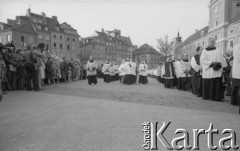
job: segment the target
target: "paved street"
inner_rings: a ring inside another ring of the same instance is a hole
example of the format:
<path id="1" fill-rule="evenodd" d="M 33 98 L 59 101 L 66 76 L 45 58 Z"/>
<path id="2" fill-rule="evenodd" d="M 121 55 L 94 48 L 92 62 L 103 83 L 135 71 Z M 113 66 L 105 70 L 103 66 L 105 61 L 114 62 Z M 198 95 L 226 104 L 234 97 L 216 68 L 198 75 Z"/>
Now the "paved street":
<path id="1" fill-rule="evenodd" d="M 219 102 L 205 101 L 200 98 L 197 98 L 189 92 L 184 92 L 171 89 L 166 89 L 154 79 L 149 78 L 149 85 L 123 85 L 117 82 L 106 84 L 100 78 L 97 85 L 87 85 L 87 81 L 80 81 L 63 84 L 47 86 L 45 90 L 40 92 L 34 92 L 18 91 L 10 92 L 4 96 L 4 100 L 0 105 L 0 151 L 137 151 L 142 150 L 143 132 L 143 128 L 142 123 L 146 121 L 159 122 L 161 126 L 163 121 L 168 122 L 172 122 L 169 128 L 165 133 L 166 138 L 170 140 L 180 135 L 173 134 L 177 128 L 183 128 L 189 131 L 191 145 L 192 133 L 192 129 L 199 128 L 208 129 L 211 122 L 215 126 L 213 127 L 219 129 L 220 134 L 224 128 L 230 128 L 236 131 L 237 141 L 240 146 L 240 117 L 238 114 L 238 107 L 230 105 L 228 97 L 224 102 Z M 200 150 L 207 151 L 207 135 L 200 135 Z M 218 141 L 221 137 L 229 135 L 215 135 L 213 144 L 218 145 Z M 158 142 L 159 150 L 167 150 Z"/>

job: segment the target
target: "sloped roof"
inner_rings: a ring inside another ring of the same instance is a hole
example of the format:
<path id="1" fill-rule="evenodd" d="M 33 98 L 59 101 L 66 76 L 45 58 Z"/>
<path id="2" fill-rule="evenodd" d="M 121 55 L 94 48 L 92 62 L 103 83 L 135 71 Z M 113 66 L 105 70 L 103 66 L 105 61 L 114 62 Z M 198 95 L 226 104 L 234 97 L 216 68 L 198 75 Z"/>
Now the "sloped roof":
<path id="1" fill-rule="evenodd" d="M 147 44 L 145 44 L 141 46 L 133 52 L 135 55 L 148 54 L 160 55 L 160 53 L 155 49 L 149 45 Z"/>
<path id="2" fill-rule="evenodd" d="M 96 31 L 96 33 L 97 33 L 99 37 L 103 38 L 104 40 L 109 42 L 114 41 L 121 41 L 129 45 L 132 45 L 132 43 L 129 37 L 119 36 L 119 38 L 115 37 L 113 37 L 109 35 L 104 32 L 102 32 Z"/>
<path id="3" fill-rule="evenodd" d="M 60 24 L 57 19 L 46 17 L 45 17 L 47 25 L 49 26 L 51 32 L 52 31 L 56 32 L 56 30 L 54 30 L 54 27 L 59 27 L 60 30 L 58 31 L 63 32 L 63 29 L 62 29 Z M 39 18 L 43 18 L 43 16 L 38 14 L 32 13 L 31 12 L 31 16 L 38 17 Z"/>
<path id="4" fill-rule="evenodd" d="M 130 37 L 119 36 L 121 37 L 119 37 L 122 41 L 126 41 L 128 43 L 126 44 L 132 45 L 132 43 Z"/>
<path id="5" fill-rule="evenodd" d="M 11 28 L 11 30 L 16 31 L 26 32 L 35 34 L 35 32 L 30 22 L 25 22 L 25 23 L 17 25 Z"/>
<path id="6" fill-rule="evenodd" d="M 204 35 L 206 35 L 208 33 L 209 27 L 210 26 L 207 26 L 202 29 L 189 36 L 184 42 L 184 44 L 188 44 L 200 38 L 201 38 L 201 34 L 203 30 L 204 31 Z"/>

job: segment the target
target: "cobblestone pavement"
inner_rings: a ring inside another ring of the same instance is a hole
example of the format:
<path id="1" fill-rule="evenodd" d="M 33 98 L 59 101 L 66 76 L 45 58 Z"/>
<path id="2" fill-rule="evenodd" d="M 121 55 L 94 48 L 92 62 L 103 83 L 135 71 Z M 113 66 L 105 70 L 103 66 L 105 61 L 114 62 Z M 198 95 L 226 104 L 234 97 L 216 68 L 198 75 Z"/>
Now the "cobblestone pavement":
<path id="1" fill-rule="evenodd" d="M 149 78 L 149 85 L 134 84 L 136 85 L 123 85 L 118 82 L 108 83 L 110 84 L 103 83 L 103 79 L 98 79 L 98 84 L 89 86 L 85 81 L 76 82 L 60 85 L 56 85 L 47 87 L 47 91 L 43 91 L 43 93 L 53 93 L 63 95 L 68 95 L 85 97 L 92 98 L 98 98 L 110 100 L 130 102 L 157 105 L 177 107 L 193 109 L 213 111 L 221 112 L 225 112 L 238 114 L 239 108 L 235 106 L 230 105 L 230 97 L 226 97 L 223 102 L 219 102 L 204 100 L 195 96 L 191 92 L 181 91 L 174 89 L 168 89 L 164 88 L 163 84 L 158 83 L 156 79 Z"/>
<path id="2" fill-rule="evenodd" d="M 4 100 L 0 104 L 0 151 L 141 151 L 143 138 L 142 126 L 143 122 L 147 121 L 158 122 L 161 126 L 163 121 L 172 123 L 163 135 L 170 141 L 174 138 L 179 137 L 175 132 L 177 128 L 184 128 L 189 132 L 190 144 L 193 144 L 193 129 L 208 129 L 211 122 L 219 130 L 219 134 L 214 135 L 213 144 L 218 146 L 219 140 L 226 135 L 222 134 L 223 129 L 228 128 L 236 131 L 236 141 L 240 146 L 240 119 L 237 113 L 238 108 L 230 105 L 228 101 L 224 102 L 220 102 L 204 101 L 188 92 L 182 92 L 175 90 L 166 89 L 154 79 L 149 79 L 150 83 L 147 85 L 132 85 L 130 86 L 122 85 L 116 82 L 108 84 L 103 83 L 100 78 L 98 85 L 87 85 L 87 81 L 80 81 L 57 85 L 47 86 L 45 90 L 40 92 L 13 91 L 4 96 Z M 200 151 L 208 151 L 207 143 L 208 139 L 206 134 L 200 135 Z M 158 140 L 158 149 L 162 151 L 168 151 Z M 217 150 L 223 150 L 218 148 Z"/>

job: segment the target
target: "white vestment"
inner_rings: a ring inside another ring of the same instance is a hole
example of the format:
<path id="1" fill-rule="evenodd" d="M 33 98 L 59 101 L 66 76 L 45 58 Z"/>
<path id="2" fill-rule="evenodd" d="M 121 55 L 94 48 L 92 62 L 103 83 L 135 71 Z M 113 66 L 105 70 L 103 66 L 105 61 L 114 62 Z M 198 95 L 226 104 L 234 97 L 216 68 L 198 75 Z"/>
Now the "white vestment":
<path id="1" fill-rule="evenodd" d="M 147 76 L 147 72 L 148 68 L 147 64 L 145 64 L 141 63 L 139 66 L 139 75 L 146 76 Z"/>
<path id="2" fill-rule="evenodd" d="M 218 78 L 222 76 L 222 71 L 225 66 L 226 68 L 226 62 L 224 58 L 220 49 L 210 50 L 209 51 L 205 49 L 202 52 L 200 59 L 200 61 L 202 68 L 202 78 L 207 79 Z M 217 71 L 214 71 L 212 67 L 209 66 L 214 62 L 220 62 L 222 67 L 222 68 Z"/>
<path id="3" fill-rule="evenodd" d="M 110 66 L 110 63 L 107 64 L 106 62 L 103 66 L 102 71 L 102 73 L 106 74 L 110 74 L 109 70 Z"/>
<path id="4" fill-rule="evenodd" d="M 233 61 L 232 74 L 232 78 L 236 79 L 240 79 L 240 44 L 238 44 L 234 47 L 233 54 Z"/>

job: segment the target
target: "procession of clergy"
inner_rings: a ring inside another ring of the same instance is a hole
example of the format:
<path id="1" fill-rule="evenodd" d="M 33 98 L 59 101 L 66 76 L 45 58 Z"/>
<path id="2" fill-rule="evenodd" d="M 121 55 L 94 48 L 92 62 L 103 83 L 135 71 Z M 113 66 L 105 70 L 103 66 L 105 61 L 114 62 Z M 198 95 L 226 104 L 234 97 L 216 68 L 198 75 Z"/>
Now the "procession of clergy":
<path id="1" fill-rule="evenodd" d="M 190 62 L 187 55 L 180 55 L 176 62 L 174 57 L 170 58 L 171 57 L 167 58 L 166 62 L 159 66 L 157 70 L 157 78 L 159 82 L 164 83 L 165 88 L 176 88 L 179 90 L 190 91 L 198 97 L 201 97 L 205 100 L 222 101 L 226 91 L 226 95 L 231 96 L 231 105 L 240 105 L 240 44 L 236 45 L 232 51 L 227 51 L 226 55 L 223 55 L 221 51 L 215 47 L 215 39 L 211 37 L 208 41 L 208 47 L 204 49 L 200 46 L 196 48 L 196 54 L 191 58 Z M 137 72 L 139 76 L 138 82 L 143 84 L 147 84 L 148 82 L 147 78 L 148 74 L 148 67 L 144 59 L 137 67 L 137 64 L 131 60 L 127 59 L 122 61 L 122 63 L 119 67 L 118 65 L 109 63 L 108 59 L 102 67 L 104 82 L 108 83 L 113 81 L 120 80 L 121 83 L 129 85 L 133 84 L 137 82 Z M 90 59 L 87 64 L 88 84 L 97 83 L 97 79 L 96 72 L 97 65 L 92 56 Z"/>
<path id="2" fill-rule="evenodd" d="M 137 81 L 137 73 L 139 74 L 139 78 L 138 82 L 142 84 L 146 84 L 148 83 L 147 76 L 148 67 L 145 61 L 143 60 L 139 65 L 137 69 L 137 64 L 131 60 L 127 58 L 126 60 L 124 59 L 120 65 L 110 63 L 109 60 L 106 60 L 106 62 L 101 68 L 101 73 L 103 74 L 103 78 L 105 83 L 109 83 L 115 81 L 120 81 L 120 83 L 128 85 L 135 84 Z M 97 82 L 97 64 L 92 56 L 90 56 L 90 60 L 88 62 L 86 67 L 87 71 L 88 79 L 88 83 L 89 85 L 98 83 Z"/>

